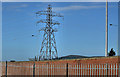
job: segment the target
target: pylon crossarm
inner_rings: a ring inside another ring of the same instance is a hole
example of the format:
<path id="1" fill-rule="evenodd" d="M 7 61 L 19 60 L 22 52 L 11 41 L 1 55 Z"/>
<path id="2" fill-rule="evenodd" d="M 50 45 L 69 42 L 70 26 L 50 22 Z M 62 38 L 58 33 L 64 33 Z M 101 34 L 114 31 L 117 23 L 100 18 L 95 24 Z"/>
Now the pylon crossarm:
<path id="1" fill-rule="evenodd" d="M 36 23 L 48 23 L 48 22 L 44 20 L 40 20 Z"/>
<path id="2" fill-rule="evenodd" d="M 38 14 L 39 14 L 43 12 L 48 12 L 46 11 L 39 11 L 35 13 Z"/>

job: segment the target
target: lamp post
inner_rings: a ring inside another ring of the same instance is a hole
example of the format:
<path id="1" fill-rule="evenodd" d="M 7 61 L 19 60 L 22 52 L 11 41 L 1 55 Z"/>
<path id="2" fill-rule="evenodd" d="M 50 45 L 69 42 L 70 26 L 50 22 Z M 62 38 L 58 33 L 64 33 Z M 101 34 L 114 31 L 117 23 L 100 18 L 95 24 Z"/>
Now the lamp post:
<path id="1" fill-rule="evenodd" d="M 108 55 L 108 1 L 106 0 L 106 26 L 105 39 L 105 57 L 109 56 Z"/>

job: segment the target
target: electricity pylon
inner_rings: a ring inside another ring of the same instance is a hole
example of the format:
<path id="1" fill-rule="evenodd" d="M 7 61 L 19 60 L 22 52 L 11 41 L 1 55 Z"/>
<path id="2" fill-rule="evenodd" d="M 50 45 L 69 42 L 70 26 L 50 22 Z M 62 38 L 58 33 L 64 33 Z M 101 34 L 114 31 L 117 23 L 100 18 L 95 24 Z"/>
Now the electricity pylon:
<path id="1" fill-rule="evenodd" d="M 45 26 L 38 31 L 44 31 L 43 39 L 42 44 L 40 51 L 39 61 L 40 60 L 52 60 L 54 58 L 58 58 L 58 55 L 56 45 L 55 37 L 54 33 L 57 32 L 57 28 L 56 30 L 55 25 L 59 25 L 61 24 L 57 21 L 53 20 L 53 17 L 64 17 L 58 13 L 52 11 L 52 9 L 51 5 L 48 5 L 48 6 L 47 10 L 43 11 L 40 11 L 36 12 L 37 16 L 45 15 L 46 17 L 46 19 L 42 19 L 36 22 L 38 23 L 36 24 L 41 23 L 45 23 Z"/>

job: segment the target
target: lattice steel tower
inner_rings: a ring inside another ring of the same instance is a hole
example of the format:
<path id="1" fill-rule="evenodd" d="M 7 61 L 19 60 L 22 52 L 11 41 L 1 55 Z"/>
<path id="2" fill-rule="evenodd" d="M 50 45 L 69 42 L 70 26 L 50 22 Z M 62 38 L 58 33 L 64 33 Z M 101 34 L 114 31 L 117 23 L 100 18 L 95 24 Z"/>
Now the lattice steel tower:
<path id="1" fill-rule="evenodd" d="M 36 12 L 37 16 L 45 15 L 46 17 L 46 19 L 42 19 L 38 21 L 37 20 L 37 24 L 41 23 L 45 23 L 45 26 L 38 31 L 44 31 L 43 39 L 41 48 L 40 53 L 39 60 L 50 60 L 54 58 L 58 58 L 57 50 L 56 45 L 55 37 L 54 33 L 57 32 L 57 28 L 56 30 L 55 25 L 59 25 L 61 24 L 57 21 L 53 20 L 53 17 L 64 17 L 58 13 L 52 11 L 52 9 L 51 5 L 48 5 L 48 6 L 47 10 L 43 11 L 40 11 Z"/>

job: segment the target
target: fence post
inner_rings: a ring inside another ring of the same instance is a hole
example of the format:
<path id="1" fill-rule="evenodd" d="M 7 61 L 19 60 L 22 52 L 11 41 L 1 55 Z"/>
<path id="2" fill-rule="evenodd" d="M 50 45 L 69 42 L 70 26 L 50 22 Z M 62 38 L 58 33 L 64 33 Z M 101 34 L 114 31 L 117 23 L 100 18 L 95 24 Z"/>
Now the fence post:
<path id="1" fill-rule="evenodd" d="M 66 77 L 68 77 L 68 64 L 67 62 L 66 69 Z"/>
<path id="2" fill-rule="evenodd" d="M 120 77 L 120 64 L 118 62 L 118 77 Z"/>
<path id="3" fill-rule="evenodd" d="M 106 65 L 106 77 L 108 77 L 108 62 Z"/>
<path id="4" fill-rule="evenodd" d="M 7 62 L 6 60 L 6 65 L 5 72 L 5 76 L 7 77 Z"/>
<path id="5" fill-rule="evenodd" d="M 34 61 L 33 70 L 33 77 L 35 77 L 35 63 Z"/>

